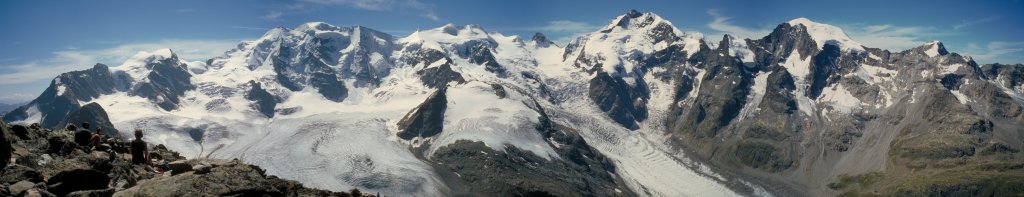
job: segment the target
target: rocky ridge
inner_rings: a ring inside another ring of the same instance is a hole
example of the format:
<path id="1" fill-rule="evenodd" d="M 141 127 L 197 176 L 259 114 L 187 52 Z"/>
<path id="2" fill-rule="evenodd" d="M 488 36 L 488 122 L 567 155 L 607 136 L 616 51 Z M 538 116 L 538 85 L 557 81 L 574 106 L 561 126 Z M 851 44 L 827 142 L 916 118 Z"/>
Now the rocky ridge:
<path id="1" fill-rule="evenodd" d="M 0 160 L 5 161 L 0 172 L 0 196 L 204 196 L 208 195 L 221 196 L 372 196 L 360 194 L 358 190 L 347 192 L 334 192 L 304 187 L 301 183 L 266 174 L 262 168 L 235 160 L 209 159 L 187 159 L 161 145 L 150 147 L 150 153 L 155 163 L 166 163 L 170 170 L 160 173 L 155 172 L 153 167 L 145 165 L 134 165 L 130 163 L 129 143 L 118 138 L 104 137 L 100 146 L 90 147 L 78 146 L 72 139 L 72 131 L 42 129 L 37 123 L 29 126 L 19 125 L 8 125 L 0 120 L 3 137 L 0 141 Z"/>

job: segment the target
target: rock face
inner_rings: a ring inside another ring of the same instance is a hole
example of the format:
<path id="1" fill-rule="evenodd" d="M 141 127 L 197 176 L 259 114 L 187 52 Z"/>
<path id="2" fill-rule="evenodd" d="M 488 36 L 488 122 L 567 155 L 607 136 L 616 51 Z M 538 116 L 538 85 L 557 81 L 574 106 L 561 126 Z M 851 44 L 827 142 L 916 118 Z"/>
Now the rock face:
<path id="1" fill-rule="evenodd" d="M 171 53 L 171 57 L 146 63 L 144 67 L 150 71 L 145 77 L 145 81 L 135 84 L 132 90 L 132 94 L 144 97 L 156 103 L 163 109 L 169 111 L 177 108 L 180 102 L 180 98 L 186 91 L 195 89 L 195 85 L 191 81 L 191 74 L 187 69 L 187 65 L 180 60 L 175 54 Z"/>
<path id="2" fill-rule="evenodd" d="M 636 83 L 636 87 L 632 87 L 621 78 L 613 78 L 606 73 L 600 72 L 596 77 L 590 80 L 589 96 L 598 105 L 600 109 L 608 114 L 613 120 L 627 128 L 634 129 L 638 128 L 637 122 L 645 119 L 647 115 L 646 100 L 649 94 L 642 83 Z"/>
<path id="3" fill-rule="evenodd" d="M 0 120 L 0 169 L 5 168 L 8 164 L 12 155 L 12 147 L 9 139 L 8 138 L 8 133 L 14 134 L 14 131 L 9 131 L 8 126 L 4 121 Z"/>
<path id="4" fill-rule="evenodd" d="M 742 61 L 729 49 L 730 37 L 726 37 L 715 49 L 702 49 L 690 57 L 690 62 L 703 69 L 703 77 L 697 79 L 696 98 L 676 97 L 678 115 L 668 119 L 678 145 L 734 173 L 763 178 L 766 183 L 796 181 L 795 187 L 812 196 L 845 194 L 860 195 L 947 195 L 960 192 L 978 192 L 983 195 L 1021 193 L 1013 188 L 1024 184 L 1018 180 L 1024 173 L 1013 166 L 1020 166 L 1019 150 L 1005 144 L 1019 144 L 1020 140 L 996 136 L 1018 136 L 1022 100 L 1013 95 L 1020 95 L 1019 84 L 1014 81 L 1018 67 L 1006 65 L 978 65 L 969 58 L 946 51 L 941 43 L 935 42 L 902 52 L 892 52 L 880 49 L 852 47 L 838 43 L 843 38 L 835 37 L 825 43 L 818 43 L 821 24 L 796 24 L 792 22 L 780 25 L 770 35 L 754 40 L 744 40 L 755 56 L 750 62 Z M 966 174 L 983 174 L 987 178 L 970 179 L 954 178 Z M 993 167 L 981 169 L 970 167 L 978 165 Z M 925 176 L 948 177 L 934 180 Z M 684 86 L 678 92 L 692 91 Z"/>
<path id="5" fill-rule="evenodd" d="M 172 176 L 158 177 L 143 182 L 136 186 L 114 193 L 113 196 L 201 196 L 205 195 L 226 196 L 344 196 L 348 193 L 332 192 L 305 188 L 300 184 L 294 181 L 288 181 L 264 174 L 263 170 L 258 167 L 244 164 L 237 161 L 207 160 L 192 160 L 193 163 L 206 162 L 214 166 L 208 173 L 200 174 L 192 172 L 188 172 Z"/>
<path id="6" fill-rule="evenodd" d="M 253 81 L 249 82 L 251 89 L 246 93 L 245 98 L 254 102 L 255 108 L 259 110 L 261 113 L 270 118 L 274 117 L 275 113 L 275 108 L 278 102 L 278 98 L 271 94 L 261 87 L 260 83 Z"/>
<path id="7" fill-rule="evenodd" d="M 448 101 L 446 93 L 447 88 L 442 87 L 429 97 L 421 104 L 416 108 L 409 112 L 405 116 L 398 124 L 400 132 L 398 134 L 399 137 L 408 140 L 418 137 L 430 137 L 436 135 L 442 131 L 443 129 L 444 116 Z"/>
<path id="8" fill-rule="evenodd" d="M 102 134 L 116 138 L 121 137 L 119 132 L 110 121 L 107 113 L 98 103 L 89 103 L 72 112 L 60 125 L 66 125 L 70 124 L 79 125 L 84 122 L 90 123 L 92 129 L 102 129 Z"/>
<path id="9" fill-rule="evenodd" d="M 37 127 L 27 127 L 25 138 L 12 139 L 13 143 L 5 143 L 8 147 L 5 161 L 11 160 L 10 149 L 14 149 L 14 163 L 3 167 L 0 181 L 6 189 L 0 190 L 0 196 L 40 195 L 45 196 L 205 196 L 210 195 L 225 196 L 354 196 L 350 193 L 325 191 L 303 187 L 300 183 L 266 175 L 261 168 L 234 160 L 200 159 L 186 160 L 177 153 L 168 150 L 161 145 L 150 148 L 151 157 L 156 159 L 155 163 L 170 162 L 183 163 L 189 168 L 183 172 L 170 171 L 160 174 L 152 171 L 152 167 L 131 164 L 128 143 L 115 138 L 104 138 L 104 145 L 112 148 L 107 150 L 91 149 L 80 147 L 70 141 L 72 131 L 57 131 L 41 130 Z M 13 133 L 4 122 L 0 121 L 5 136 Z M 63 147 L 55 149 L 51 147 Z M 194 170 L 192 166 L 200 170 Z"/>
<path id="10" fill-rule="evenodd" d="M 545 35 L 539 32 L 537 32 L 531 37 L 531 41 L 532 41 L 538 46 L 543 47 L 547 47 L 551 45 L 554 45 L 555 43 L 547 39 L 546 35 Z"/>
<path id="11" fill-rule="evenodd" d="M 106 65 L 101 64 L 97 64 L 90 69 L 65 73 L 53 79 L 50 85 L 39 97 L 28 104 L 18 108 L 4 115 L 4 120 L 9 122 L 29 118 L 29 110 L 41 112 L 47 112 L 47 116 L 41 116 L 39 122 L 44 128 L 50 128 L 63 127 L 59 123 L 65 120 L 67 116 L 76 110 L 80 107 L 77 101 L 82 100 L 90 100 L 101 95 L 113 93 L 116 91 L 127 91 L 132 80 L 129 76 L 112 73 Z"/>
<path id="12" fill-rule="evenodd" d="M 440 88 L 446 86 L 450 82 L 465 83 L 465 80 L 460 73 L 453 71 L 451 67 L 452 60 L 439 51 L 426 49 L 428 50 L 423 50 L 406 59 L 406 63 L 410 65 L 424 64 L 429 66 L 417 72 L 420 76 L 421 82 L 428 87 L 435 88 Z M 430 66 L 436 63 L 440 63 L 440 65 Z"/>

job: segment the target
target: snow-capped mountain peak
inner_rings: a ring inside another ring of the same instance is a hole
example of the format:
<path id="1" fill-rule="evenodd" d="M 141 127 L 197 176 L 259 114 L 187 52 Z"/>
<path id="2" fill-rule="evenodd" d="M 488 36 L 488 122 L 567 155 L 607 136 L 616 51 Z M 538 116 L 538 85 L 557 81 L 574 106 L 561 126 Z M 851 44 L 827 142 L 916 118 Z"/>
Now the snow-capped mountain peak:
<path id="1" fill-rule="evenodd" d="M 825 44 L 832 44 L 840 47 L 844 51 L 864 51 L 863 45 L 850 38 L 843 30 L 837 27 L 827 24 L 820 23 L 812 21 L 806 18 L 801 17 L 788 21 L 787 23 L 793 26 L 804 26 L 807 32 L 817 44 L 819 48 L 823 48 Z"/>
<path id="2" fill-rule="evenodd" d="M 178 64 L 183 63 L 172 50 L 168 48 L 163 49 L 159 49 L 152 51 L 140 51 L 131 57 L 127 59 L 124 63 L 117 67 L 114 67 L 113 70 L 118 70 L 123 71 L 133 78 L 133 79 L 140 80 L 145 78 L 151 68 L 148 68 L 147 65 L 165 61 L 170 61 L 171 63 Z"/>
<path id="3" fill-rule="evenodd" d="M 411 46 L 416 46 L 444 51 L 445 46 L 453 44 L 460 44 L 472 40 L 484 40 L 489 42 L 493 42 L 491 35 L 478 25 L 467 25 L 460 27 L 450 23 L 437 28 L 425 30 L 419 30 L 403 38 L 398 39 L 398 42 L 404 44 Z"/>
<path id="4" fill-rule="evenodd" d="M 531 40 L 536 46 L 541 47 L 547 47 L 555 43 L 551 42 L 553 41 L 548 40 L 548 38 L 543 34 L 539 32 L 537 32 L 532 36 Z"/>
<path id="5" fill-rule="evenodd" d="M 729 44 L 728 49 L 730 56 L 740 58 L 744 62 L 753 62 L 755 57 L 754 52 L 750 50 L 745 40 L 737 37 L 727 34 L 722 38 L 728 40 Z M 710 47 L 716 48 L 722 46 L 716 46 L 719 44 L 713 44 L 716 42 L 706 41 L 706 43 L 712 43 Z"/>
<path id="6" fill-rule="evenodd" d="M 920 48 L 927 48 L 923 52 L 930 57 L 945 55 L 949 53 L 945 48 L 943 44 L 939 41 L 935 40 L 927 43 L 919 47 Z"/>
<path id="7" fill-rule="evenodd" d="M 341 27 L 336 26 L 323 22 L 310 22 L 300 25 L 293 30 L 301 32 L 314 31 L 337 31 L 341 30 Z"/>
<path id="8" fill-rule="evenodd" d="M 692 53 L 699 50 L 702 35 L 685 33 L 679 30 L 670 22 L 651 12 L 642 13 L 632 10 L 625 14 L 617 17 L 602 29 L 598 31 L 570 42 L 566 47 L 570 56 L 582 56 L 587 59 L 601 59 L 602 70 L 608 73 L 619 73 L 619 67 L 628 73 L 632 72 L 634 65 L 633 60 L 620 59 L 628 54 L 650 54 L 673 45 L 681 45 L 684 50 Z M 588 65 L 583 67 L 590 69 Z"/>
<path id="9" fill-rule="evenodd" d="M 674 28 L 674 27 L 670 21 L 666 20 L 652 12 L 644 12 L 642 13 L 635 10 L 630 11 L 617 17 L 603 28 L 599 31 L 604 33 L 616 31 L 641 30 L 656 28 L 663 24 L 669 27 L 673 27 L 671 33 L 680 34 L 681 32 Z"/>

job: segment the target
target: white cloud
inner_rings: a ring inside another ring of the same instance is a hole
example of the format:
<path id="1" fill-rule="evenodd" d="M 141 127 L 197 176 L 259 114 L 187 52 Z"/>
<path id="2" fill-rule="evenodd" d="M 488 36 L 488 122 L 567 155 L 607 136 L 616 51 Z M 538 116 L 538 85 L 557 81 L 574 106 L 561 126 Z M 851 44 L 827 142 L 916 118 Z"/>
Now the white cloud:
<path id="1" fill-rule="evenodd" d="M 937 28 L 929 27 L 907 26 L 897 26 L 889 24 L 852 24 L 848 25 L 838 24 L 831 24 L 841 27 L 843 31 L 853 39 L 868 47 L 886 49 L 899 51 L 917 47 L 931 40 L 935 40 L 939 37 L 954 35 L 957 33 L 945 31 L 941 31 Z M 713 20 L 707 24 L 710 29 L 717 31 L 718 34 L 729 34 L 739 38 L 746 38 L 757 39 L 769 34 L 773 30 L 768 28 L 752 28 L 735 25 L 730 22 L 731 17 L 725 16 L 715 9 L 707 10 L 708 14 L 713 17 Z M 712 38 L 721 36 L 712 34 Z"/>
<path id="2" fill-rule="evenodd" d="M 0 85 L 25 84 L 51 79 L 61 73 L 77 70 L 86 69 L 97 63 L 102 63 L 112 66 L 119 66 L 124 60 L 140 51 L 150 51 L 163 48 L 170 48 L 182 59 L 193 61 L 201 61 L 218 56 L 239 44 L 239 39 L 219 40 L 192 40 L 166 39 L 154 42 L 130 43 L 109 48 L 88 50 L 87 49 L 56 51 L 53 56 L 47 59 L 18 64 L 0 65 L 0 78 L 5 79 L 0 81 Z"/>
<path id="3" fill-rule="evenodd" d="M 967 48 L 962 52 L 965 54 L 970 56 L 980 63 L 993 63 L 997 62 L 1006 63 L 1020 63 L 1024 62 L 1024 42 L 993 41 L 988 43 L 984 47 L 980 46 L 975 43 L 968 43 Z"/>
<path id="4" fill-rule="evenodd" d="M 267 28 L 257 27 L 239 26 L 232 26 L 231 28 L 237 29 L 252 30 L 265 31 L 270 30 Z"/>
<path id="5" fill-rule="evenodd" d="M 897 26 L 889 24 L 856 24 L 854 25 L 836 25 L 843 28 L 846 33 L 853 39 L 868 47 L 878 48 L 899 51 L 917 47 L 931 40 L 936 40 L 940 37 L 955 35 L 956 33 L 946 31 L 942 31 L 937 28 L 930 27 L 910 26 Z"/>
<path id="6" fill-rule="evenodd" d="M 539 31 L 548 32 L 567 32 L 574 33 L 589 32 L 594 31 L 600 28 L 602 26 L 592 25 L 584 22 L 580 22 L 564 20 L 558 20 L 554 21 L 550 21 L 545 25 L 535 29 Z"/>
<path id="7" fill-rule="evenodd" d="M 441 20 L 434 11 L 434 5 L 423 3 L 417 0 L 299 0 L 299 1 L 316 4 L 327 5 L 337 5 L 365 10 L 380 11 L 388 11 L 392 10 L 399 11 L 412 11 L 419 12 L 421 17 L 427 18 L 436 21 Z"/>
<path id="8" fill-rule="evenodd" d="M 384 10 L 392 6 L 395 2 L 391 0 L 302 0 L 307 2 L 319 4 L 335 4 L 348 6 L 356 8 L 364 9 L 369 10 Z"/>
<path id="9" fill-rule="evenodd" d="M 6 94 L 0 95 L 0 104 L 13 104 L 20 103 L 34 99 L 37 95 L 30 94 L 24 93 L 8 93 Z"/>
<path id="10" fill-rule="evenodd" d="M 583 36 L 587 34 L 595 31 L 601 28 L 602 26 L 595 25 L 583 22 L 564 20 L 556 20 L 554 21 L 548 21 L 543 25 L 528 27 L 498 28 L 494 30 L 501 31 L 535 32 L 539 32 L 545 34 L 552 41 L 558 44 L 563 45 L 568 42 L 577 37 Z"/>
<path id="11" fill-rule="evenodd" d="M 597 25 L 592 25 L 584 22 L 580 22 L 564 20 L 557 20 L 555 21 L 549 21 L 546 25 L 534 28 L 532 31 L 535 31 L 547 33 L 565 34 L 565 36 L 556 37 L 552 38 L 553 42 L 563 45 L 569 42 L 573 39 L 577 37 L 583 36 L 587 34 L 595 31 L 602 27 Z"/>
<path id="12" fill-rule="evenodd" d="M 270 11 L 269 13 L 261 17 L 262 18 L 268 20 L 278 20 L 283 14 L 282 12 L 278 11 Z"/>
<path id="13" fill-rule="evenodd" d="M 741 39 L 743 38 L 758 39 L 763 37 L 767 35 L 771 32 L 771 29 L 766 29 L 748 28 L 734 25 L 729 21 L 731 17 L 724 16 L 719 13 L 717 9 L 711 9 L 706 12 L 714 19 L 706 25 L 711 29 L 717 31 L 721 34 L 728 34 Z"/>
<path id="14" fill-rule="evenodd" d="M 989 17 L 975 20 L 964 20 L 960 23 L 953 26 L 954 30 L 958 30 L 964 28 L 975 25 L 994 21 L 995 21 L 1001 18 L 997 16 L 993 16 Z"/>

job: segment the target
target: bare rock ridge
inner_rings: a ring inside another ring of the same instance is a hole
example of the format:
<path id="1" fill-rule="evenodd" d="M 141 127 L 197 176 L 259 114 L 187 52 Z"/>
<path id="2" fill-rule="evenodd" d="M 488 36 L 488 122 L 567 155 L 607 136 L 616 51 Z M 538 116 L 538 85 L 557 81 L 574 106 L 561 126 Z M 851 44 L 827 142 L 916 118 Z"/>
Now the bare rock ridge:
<path id="1" fill-rule="evenodd" d="M 5 138 L 0 142 L 0 159 L 5 160 L 0 178 L 0 195 L 7 196 L 200 196 L 204 195 L 237 196 L 364 196 L 355 190 L 351 193 L 320 190 L 307 188 L 295 181 L 285 180 L 266 174 L 260 167 L 242 163 L 237 160 L 203 159 L 186 159 L 160 145 L 150 148 L 152 157 L 158 163 L 167 162 L 171 169 L 162 174 L 154 172 L 151 166 L 130 164 L 129 143 L 117 138 L 105 137 L 99 146 L 91 147 L 79 146 L 72 141 L 71 131 L 41 129 L 37 123 L 31 126 L 17 125 L 8 125 L 0 120 L 0 128 Z M 5 161 L 14 161 L 9 165 Z"/>

